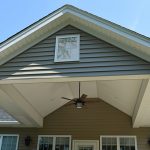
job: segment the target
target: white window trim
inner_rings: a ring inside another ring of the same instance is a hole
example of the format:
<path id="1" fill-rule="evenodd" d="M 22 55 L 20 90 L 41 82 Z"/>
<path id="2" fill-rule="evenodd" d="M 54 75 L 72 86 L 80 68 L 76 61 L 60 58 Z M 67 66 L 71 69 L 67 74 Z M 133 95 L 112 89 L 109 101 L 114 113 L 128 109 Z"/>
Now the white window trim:
<path id="1" fill-rule="evenodd" d="M 4 136 L 16 136 L 17 138 L 16 146 L 16 150 L 18 150 L 19 139 L 19 135 L 17 134 L 0 134 L 0 137 L 2 137 L 0 140 L 0 150 L 1 150 L 2 142 Z"/>
<path id="2" fill-rule="evenodd" d="M 62 62 L 75 61 L 79 61 L 80 57 L 80 35 L 78 34 L 73 34 L 69 35 L 64 35 L 56 36 L 55 50 L 55 53 L 54 62 Z M 76 52 L 77 56 L 78 54 L 77 59 L 66 59 L 68 60 L 64 59 L 66 60 L 61 59 L 63 60 L 59 60 L 57 59 L 58 45 L 58 39 L 61 38 L 67 38 L 68 37 L 77 37 L 77 54 Z"/>
<path id="3" fill-rule="evenodd" d="M 71 142 L 72 136 L 70 135 L 38 135 L 38 141 L 37 146 L 37 150 L 39 150 L 39 146 L 40 138 L 43 137 L 53 137 L 53 146 L 52 150 L 55 150 L 56 137 L 69 137 L 69 150 L 71 150 Z"/>
<path id="4" fill-rule="evenodd" d="M 99 140 L 73 140 L 73 144 L 72 148 L 74 148 L 71 150 L 77 150 L 78 148 L 78 146 L 92 146 L 90 145 L 94 146 L 94 150 L 99 150 Z"/>
<path id="5" fill-rule="evenodd" d="M 117 138 L 117 150 L 120 150 L 120 143 L 119 138 L 124 138 L 122 137 L 129 138 L 134 138 L 135 140 L 135 150 L 139 150 L 137 148 L 137 137 L 136 136 L 122 135 L 101 135 L 100 138 L 100 150 L 102 150 L 102 138 L 105 137 L 103 138 L 108 137 L 113 138 L 113 137 Z"/>

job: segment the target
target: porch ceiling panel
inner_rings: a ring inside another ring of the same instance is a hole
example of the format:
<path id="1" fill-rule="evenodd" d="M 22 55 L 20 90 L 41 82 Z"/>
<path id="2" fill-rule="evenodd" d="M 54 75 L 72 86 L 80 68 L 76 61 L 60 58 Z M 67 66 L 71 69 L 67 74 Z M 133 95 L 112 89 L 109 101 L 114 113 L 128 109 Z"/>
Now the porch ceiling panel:
<path id="1" fill-rule="evenodd" d="M 131 116 L 132 116 L 133 112 L 140 89 L 142 81 L 143 80 L 120 80 L 118 81 L 97 81 L 98 89 L 98 97 L 102 99 L 113 106 L 127 114 Z"/>
<path id="2" fill-rule="evenodd" d="M 78 97 L 78 82 L 72 82 L 52 83 L 26 83 L 1 86 L 0 96 L 2 99 L 0 100 L 1 104 L 6 111 L 11 114 L 19 121 L 29 126 L 29 122 L 32 123 L 30 119 L 35 117 L 30 113 L 28 111 L 29 109 L 24 108 L 25 104 L 31 107 L 30 110 L 34 112 L 34 110 L 38 114 L 43 118 L 54 111 L 58 109 L 70 101 L 60 98 L 65 97 L 72 99 Z M 86 93 L 88 96 L 88 98 L 96 98 L 96 97 L 101 99 L 105 102 L 109 104 L 123 112 L 132 117 L 135 113 L 135 107 L 137 104 L 139 96 L 139 93 L 141 93 L 141 88 L 143 84 L 143 80 L 108 80 L 102 81 L 87 81 L 81 82 L 81 94 Z M 150 120 L 148 115 L 149 109 L 145 106 L 149 106 L 149 101 L 144 98 L 143 97 L 142 104 L 143 105 L 139 105 L 137 111 L 137 115 L 135 116 L 136 120 L 135 121 L 144 115 L 144 116 L 139 125 L 142 126 L 150 126 L 149 122 L 145 120 Z M 14 99 L 17 94 L 15 90 L 20 94 L 17 101 L 21 98 L 21 102 L 18 106 L 15 99 Z M 10 93 L 9 90 L 5 93 L 1 90 L 6 90 L 4 89 L 11 89 Z M 15 92 L 15 96 L 10 94 Z M 86 103 L 86 105 L 90 105 L 92 103 Z M 30 124 L 30 126 L 35 126 L 35 124 Z"/>
<path id="3" fill-rule="evenodd" d="M 114 81 L 95 81 L 81 82 L 81 94 L 85 93 L 86 94 L 88 95 L 88 98 L 93 98 L 98 97 L 113 106 L 127 114 L 131 116 L 132 116 L 133 111 L 141 84 L 141 80 L 116 80 Z M 44 117 L 55 110 L 62 106 L 68 102 L 67 100 L 63 100 L 61 97 L 75 98 L 79 96 L 78 93 L 78 82 L 68 82 L 64 83 L 43 83 L 21 84 L 14 84 L 14 85 L 20 92 L 39 113 Z"/>
<path id="4" fill-rule="evenodd" d="M 84 81 L 86 82 L 81 82 L 80 86 L 81 84 L 81 89 L 80 90 L 82 95 L 83 93 L 88 95 L 88 98 L 95 98 L 96 97 L 97 98 L 98 97 L 97 90 L 97 86 L 96 81 L 90 81 L 88 82 Z M 69 82 L 69 85 L 73 94 L 74 97 L 78 97 L 79 95 L 79 91 L 78 87 L 79 85 L 78 84 L 80 83 L 76 82 Z"/>
<path id="5" fill-rule="evenodd" d="M 44 117 L 55 110 L 62 106 L 69 101 L 65 100 L 64 101 L 61 97 L 63 96 L 71 98 L 73 98 L 72 92 L 71 92 L 70 88 L 69 88 L 67 83 L 57 83 L 59 84 L 53 83 L 40 83 L 36 84 L 15 84 L 15 86 L 22 94 L 35 109 Z"/>

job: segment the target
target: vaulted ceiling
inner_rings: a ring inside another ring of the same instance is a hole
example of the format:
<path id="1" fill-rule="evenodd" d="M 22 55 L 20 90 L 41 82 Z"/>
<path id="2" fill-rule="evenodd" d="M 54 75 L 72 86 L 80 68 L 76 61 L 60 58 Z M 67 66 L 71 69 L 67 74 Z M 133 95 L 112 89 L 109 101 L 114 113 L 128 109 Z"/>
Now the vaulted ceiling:
<path id="1" fill-rule="evenodd" d="M 78 82 L 51 83 L 49 82 L 47 83 L 36 83 L 16 84 L 0 85 L 0 93 L 1 97 L 0 102 L 3 108 L 15 117 L 15 118 L 22 123 L 21 126 L 42 126 L 43 120 L 44 117 L 56 110 L 68 102 L 60 97 L 64 97 L 73 98 L 78 97 Z M 141 89 L 145 80 L 101 80 L 97 81 L 87 81 L 81 82 L 81 94 L 84 93 L 88 95 L 88 98 L 99 98 L 123 112 L 132 117 L 137 118 L 137 113 L 135 117 L 135 107 L 137 107 L 139 97 L 139 93 L 142 92 Z M 148 126 L 150 122 L 148 118 L 148 120 L 145 118 L 149 116 L 149 109 L 146 109 L 144 113 L 145 113 L 145 117 L 143 119 L 143 123 L 139 126 Z M 140 111 L 147 107 L 143 106 L 139 105 L 139 107 L 143 107 Z M 142 94 L 146 92 L 146 89 L 145 89 Z M 149 103 L 147 100 L 147 105 L 148 107 Z M 136 112 L 138 113 L 139 108 Z"/>

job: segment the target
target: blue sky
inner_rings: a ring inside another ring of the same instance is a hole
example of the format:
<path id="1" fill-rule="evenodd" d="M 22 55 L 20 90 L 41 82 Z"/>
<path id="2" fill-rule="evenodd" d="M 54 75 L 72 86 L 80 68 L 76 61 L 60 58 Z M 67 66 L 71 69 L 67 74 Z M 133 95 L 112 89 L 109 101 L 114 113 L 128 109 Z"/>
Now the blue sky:
<path id="1" fill-rule="evenodd" d="M 150 0 L 3 0 L 1 1 L 0 10 L 0 42 L 4 41 L 6 39 L 22 29 L 33 23 L 41 18 L 62 6 L 66 4 L 70 4 L 80 8 L 103 18 L 113 22 L 130 29 L 147 36 L 150 37 Z"/>

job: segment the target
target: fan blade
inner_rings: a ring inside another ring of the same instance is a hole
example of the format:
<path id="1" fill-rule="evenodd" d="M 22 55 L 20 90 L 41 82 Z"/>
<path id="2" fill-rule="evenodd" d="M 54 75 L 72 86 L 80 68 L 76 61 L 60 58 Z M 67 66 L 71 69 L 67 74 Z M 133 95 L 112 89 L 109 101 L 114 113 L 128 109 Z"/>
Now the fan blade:
<path id="1" fill-rule="evenodd" d="M 83 100 L 86 99 L 87 95 L 86 94 L 82 94 L 81 98 L 79 98 Z"/>
<path id="2" fill-rule="evenodd" d="M 62 99 L 65 99 L 71 101 L 69 100 L 73 100 L 65 97 L 62 97 Z"/>

